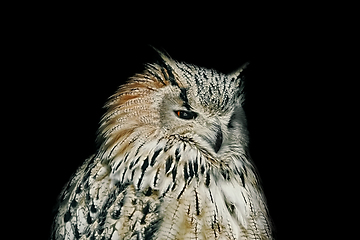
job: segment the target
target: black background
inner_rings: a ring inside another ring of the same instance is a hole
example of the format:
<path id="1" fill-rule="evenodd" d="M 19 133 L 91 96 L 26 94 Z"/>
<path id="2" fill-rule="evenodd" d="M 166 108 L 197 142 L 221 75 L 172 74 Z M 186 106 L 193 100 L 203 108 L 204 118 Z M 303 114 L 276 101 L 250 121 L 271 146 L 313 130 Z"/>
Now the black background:
<path id="1" fill-rule="evenodd" d="M 137 6 L 101 7 L 95 6 L 50 6 L 47 11 L 20 21 L 14 48 L 17 52 L 11 57 L 24 66 L 21 72 L 26 77 L 15 88 L 26 93 L 26 98 L 22 97 L 20 106 L 31 109 L 31 114 L 20 119 L 30 130 L 25 137 L 29 147 L 22 151 L 24 162 L 22 166 L 29 174 L 28 181 L 23 182 L 33 199 L 28 205 L 32 216 L 44 220 L 40 225 L 43 230 L 36 231 L 40 238 L 48 236 L 53 215 L 52 211 L 56 203 L 56 199 L 63 186 L 81 163 L 96 150 L 95 140 L 98 123 L 104 111 L 102 107 L 110 95 L 129 77 L 143 70 L 143 65 L 154 60 L 156 54 L 150 46 L 166 51 L 175 59 L 228 73 L 236 69 L 246 62 L 251 62 L 245 72 L 247 99 L 245 107 L 250 134 L 251 154 L 260 174 L 278 239 L 290 239 L 303 213 L 299 202 L 304 186 L 298 182 L 305 179 L 309 169 L 298 168 L 305 148 L 311 148 L 310 144 L 301 142 L 308 133 L 305 123 L 309 120 L 303 117 L 304 103 L 301 99 L 310 95 L 309 86 L 316 85 L 307 76 L 318 53 L 309 54 L 309 49 L 319 45 L 314 34 L 314 28 L 307 28 L 304 18 L 292 11 L 282 12 L 275 6 L 251 7 L 252 11 L 248 13 L 248 6 L 212 6 L 212 9 L 195 9 L 190 6 L 183 6 L 182 10 L 169 6 L 164 9 L 144 6 L 139 10 Z"/>

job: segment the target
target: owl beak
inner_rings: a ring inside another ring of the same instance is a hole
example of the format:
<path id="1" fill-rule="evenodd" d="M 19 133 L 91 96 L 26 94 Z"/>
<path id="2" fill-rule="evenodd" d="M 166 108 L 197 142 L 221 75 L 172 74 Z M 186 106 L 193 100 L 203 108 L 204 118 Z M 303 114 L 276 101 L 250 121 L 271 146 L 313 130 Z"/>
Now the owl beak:
<path id="1" fill-rule="evenodd" d="M 215 144 L 213 144 L 214 151 L 217 153 L 221 147 L 223 140 L 223 136 L 222 131 L 220 125 L 219 127 L 218 125 L 219 129 L 216 133 L 216 139 Z"/>
<path id="2" fill-rule="evenodd" d="M 223 139 L 223 135 L 220 124 L 218 123 L 213 123 L 210 128 L 212 132 L 208 132 L 208 134 L 200 136 L 214 149 L 215 153 L 217 153 L 220 149 L 222 145 Z"/>

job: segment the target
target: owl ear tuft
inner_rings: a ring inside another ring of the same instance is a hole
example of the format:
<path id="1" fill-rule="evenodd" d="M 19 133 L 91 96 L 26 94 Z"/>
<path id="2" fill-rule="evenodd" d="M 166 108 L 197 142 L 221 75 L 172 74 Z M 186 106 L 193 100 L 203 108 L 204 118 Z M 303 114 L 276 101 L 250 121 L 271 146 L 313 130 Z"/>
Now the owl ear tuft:
<path id="1" fill-rule="evenodd" d="M 239 69 L 238 69 L 234 71 L 228 75 L 231 79 L 233 78 L 237 79 L 240 78 L 241 75 L 244 70 L 249 64 L 249 62 L 244 63 Z"/>
<path id="2" fill-rule="evenodd" d="M 163 62 L 168 64 L 170 65 L 173 61 L 169 54 L 163 49 L 162 51 L 161 51 L 153 46 L 149 46 L 152 48 L 157 52 L 159 57 L 160 57 L 159 61 L 163 61 Z"/>
<path id="3" fill-rule="evenodd" d="M 165 80 L 169 81 L 172 86 L 175 86 L 180 88 L 183 86 L 175 76 L 176 75 L 175 71 L 176 67 L 176 61 L 172 59 L 166 51 L 161 51 L 152 46 L 151 46 L 157 53 L 158 54 L 155 61 L 155 65 L 157 65 L 160 69 L 157 70 L 161 72 L 161 74 Z"/>
<path id="4" fill-rule="evenodd" d="M 244 64 L 238 69 L 228 75 L 229 78 L 235 80 L 234 83 L 237 87 L 238 85 L 238 95 L 240 102 L 241 105 L 243 105 L 245 101 L 245 96 L 246 94 L 244 90 L 245 88 L 245 84 L 243 76 L 242 78 L 242 73 L 244 70 L 249 64 L 249 62 L 247 62 Z"/>

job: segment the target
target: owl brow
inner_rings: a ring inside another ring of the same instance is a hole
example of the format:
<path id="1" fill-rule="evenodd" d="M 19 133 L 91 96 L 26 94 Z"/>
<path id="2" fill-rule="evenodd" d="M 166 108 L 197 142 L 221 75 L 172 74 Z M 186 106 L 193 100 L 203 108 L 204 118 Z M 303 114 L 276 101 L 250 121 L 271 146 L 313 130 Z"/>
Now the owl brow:
<path id="1" fill-rule="evenodd" d="M 187 93 L 185 88 L 180 88 L 181 92 L 180 93 L 180 97 L 183 101 L 183 105 L 186 109 L 190 111 L 190 107 L 191 108 L 188 102 Z"/>
<path id="2" fill-rule="evenodd" d="M 164 60 L 158 63 L 161 67 L 162 74 L 163 74 L 166 79 L 166 80 L 170 81 L 171 85 L 180 88 L 181 92 L 180 93 L 180 97 L 183 101 L 183 105 L 186 109 L 190 111 L 191 107 L 188 101 L 186 89 L 184 87 L 180 87 L 178 82 L 177 82 L 173 73 L 173 70 Z"/>

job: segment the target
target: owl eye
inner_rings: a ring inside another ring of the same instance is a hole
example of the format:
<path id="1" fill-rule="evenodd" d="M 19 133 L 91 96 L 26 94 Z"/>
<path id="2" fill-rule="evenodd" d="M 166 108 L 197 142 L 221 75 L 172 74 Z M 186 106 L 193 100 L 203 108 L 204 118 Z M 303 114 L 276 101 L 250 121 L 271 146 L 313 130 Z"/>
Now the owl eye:
<path id="1" fill-rule="evenodd" d="M 179 111 L 174 111 L 177 116 L 182 119 L 195 119 L 197 117 L 197 113 L 191 111 L 187 111 L 177 110 Z"/>

